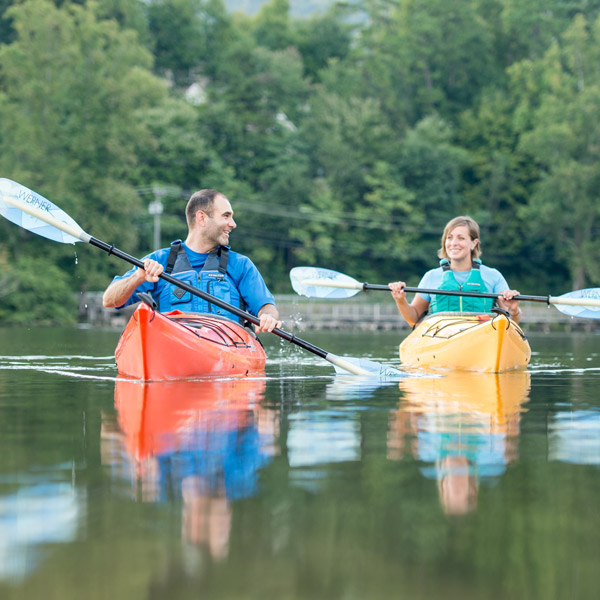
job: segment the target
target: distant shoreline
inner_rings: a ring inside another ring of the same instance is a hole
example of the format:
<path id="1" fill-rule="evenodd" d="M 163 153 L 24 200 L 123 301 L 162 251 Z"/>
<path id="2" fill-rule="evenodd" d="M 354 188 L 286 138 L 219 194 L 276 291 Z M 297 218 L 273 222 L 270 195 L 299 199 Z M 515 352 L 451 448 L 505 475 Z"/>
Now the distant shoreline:
<path id="1" fill-rule="evenodd" d="M 284 329 L 293 330 L 348 329 L 373 330 L 393 330 L 406 331 L 410 329 L 400 316 L 393 301 L 372 302 L 370 298 L 365 297 L 338 301 L 328 301 L 307 299 L 294 295 L 276 295 L 276 301 L 284 323 Z M 600 330 L 600 320 L 588 319 L 575 319 L 561 313 L 553 307 L 543 304 L 521 302 L 523 314 L 521 325 L 525 331 L 562 332 Z M 103 308 L 101 302 L 102 292 L 89 292 L 79 296 L 79 322 L 91 325 L 124 326 L 133 311 L 133 306 L 120 311 Z"/>

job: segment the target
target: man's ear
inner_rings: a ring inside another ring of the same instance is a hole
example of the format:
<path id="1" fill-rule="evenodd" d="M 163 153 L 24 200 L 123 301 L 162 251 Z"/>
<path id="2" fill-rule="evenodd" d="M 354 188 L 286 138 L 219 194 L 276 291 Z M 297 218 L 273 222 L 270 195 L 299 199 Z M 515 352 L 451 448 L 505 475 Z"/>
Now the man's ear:
<path id="1" fill-rule="evenodd" d="M 198 210 L 195 215 L 195 220 L 196 224 L 200 226 L 204 226 L 206 219 L 207 216 L 205 212 L 201 210 Z"/>

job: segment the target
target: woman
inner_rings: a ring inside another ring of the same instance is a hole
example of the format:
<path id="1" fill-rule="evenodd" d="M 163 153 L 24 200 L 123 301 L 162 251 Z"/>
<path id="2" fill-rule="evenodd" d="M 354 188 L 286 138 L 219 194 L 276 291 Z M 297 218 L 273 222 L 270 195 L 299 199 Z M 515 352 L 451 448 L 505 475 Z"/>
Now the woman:
<path id="1" fill-rule="evenodd" d="M 442 259 L 438 268 L 428 271 L 419 283 L 419 288 L 488 292 L 502 294 L 497 299 L 498 305 L 509 312 L 511 319 L 518 323 L 521 317 L 519 301 L 512 299 L 520 293 L 508 288 L 507 282 L 499 271 L 482 265 L 480 260 L 481 250 L 479 239 L 479 226 L 470 216 L 460 216 L 451 220 L 445 227 L 438 256 Z M 492 299 L 419 293 L 415 295 L 413 301 L 409 304 L 406 298 L 404 282 L 396 282 L 388 284 L 400 312 L 405 320 L 412 326 L 431 308 L 432 313 L 447 311 L 472 312 L 489 312 L 493 304 Z"/>

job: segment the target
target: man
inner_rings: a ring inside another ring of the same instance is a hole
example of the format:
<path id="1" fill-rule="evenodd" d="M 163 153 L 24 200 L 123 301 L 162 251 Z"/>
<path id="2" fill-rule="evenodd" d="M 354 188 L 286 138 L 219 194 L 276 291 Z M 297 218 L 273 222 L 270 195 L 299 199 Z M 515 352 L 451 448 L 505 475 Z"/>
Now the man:
<path id="1" fill-rule="evenodd" d="M 238 317 L 159 278 L 160 274 L 165 271 L 174 277 L 253 314 L 260 319 L 260 324 L 256 326 L 256 332 L 270 332 L 276 327 L 281 328 L 281 323 L 274 299 L 258 270 L 249 258 L 229 249 L 229 235 L 236 225 L 230 203 L 226 196 L 216 190 L 206 189 L 193 193 L 186 207 L 186 218 L 188 225 L 188 234 L 184 243 L 178 240 L 169 247 L 152 253 L 143 259 L 144 269 L 133 268 L 122 276 L 116 276 L 103 294 L 103 305 L 108 308 L 119 308 L 140 301 L 138 293 L 149 292 L 158 304 L 158 309 L 162 312 L 178 309 L 183 311 L 213 313 L 238 321 Z"/>

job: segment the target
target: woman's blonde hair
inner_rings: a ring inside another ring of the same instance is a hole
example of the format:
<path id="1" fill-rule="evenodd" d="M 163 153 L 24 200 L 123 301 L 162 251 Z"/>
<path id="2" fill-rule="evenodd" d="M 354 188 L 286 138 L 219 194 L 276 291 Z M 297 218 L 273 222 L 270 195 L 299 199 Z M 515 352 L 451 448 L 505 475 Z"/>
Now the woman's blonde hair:
<path id="1" fill-rule="evenodd" d="M 471 259 L 478 258 L 481 256 L 480 230 L 479 226 L 475 220 L 468 216 L 458 216 L 449 221 L 445 227 L 443 233 L 441 240 L 441 247 L 438 251 L 438 257 L 442 259 L 449 259 L 445 249 L 446 240 L 451 231 L 452 231 L 459 226 L 467 226 L 471 240 L 477 239 L 478 241 L 477 245 L 471 250 Z"/>

